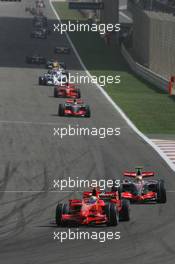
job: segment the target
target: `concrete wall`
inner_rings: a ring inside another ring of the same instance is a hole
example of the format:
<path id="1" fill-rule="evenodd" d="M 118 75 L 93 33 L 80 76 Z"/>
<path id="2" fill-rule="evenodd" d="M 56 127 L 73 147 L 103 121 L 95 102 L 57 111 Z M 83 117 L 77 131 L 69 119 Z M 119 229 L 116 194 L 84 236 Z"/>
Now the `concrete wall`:
<path id="1" fill-rule="evenodd" d="M 175 74 L 175 17 L 166 14 L 152 13 L 153 14 L 149 15 L 150 19 L 150 47 L 149 68 L 154 71 L 166 77 L 170 77 L 170 76 Z"/>
<path id="2" fill-rule="evenodd" d="M 168 78 L 175 73 L 175 18 L 173 15 L 164 13 L 149 11 L 145 11 L 138 8 L 135 8 L 133 12 L 133 51 L 136 59 L 140 63 L 148 67 L 153 71 L 167 78 Z"/>
<path id="3" fill-rule="evenodd" d="M 134 54 L 137 61 L 146 66 L 149 66 L 149 45 L 150 26 L 150 22 L 148 17 L 144 11 L 136 8 L 136 9 L 133 10 L 133 46 Z"/>
<path id="4" fill-rule="evenodd" d="M 118 14 L 119 6 L 119 0 L 102 0 L 102 1 L 104 4 L 104 10 L 101 10 L 100 14 L 101 18 L 101 21 L 105 23 L 110 23 L 114 24 L 118 23 L 119 19 L 119 12 Z"/>

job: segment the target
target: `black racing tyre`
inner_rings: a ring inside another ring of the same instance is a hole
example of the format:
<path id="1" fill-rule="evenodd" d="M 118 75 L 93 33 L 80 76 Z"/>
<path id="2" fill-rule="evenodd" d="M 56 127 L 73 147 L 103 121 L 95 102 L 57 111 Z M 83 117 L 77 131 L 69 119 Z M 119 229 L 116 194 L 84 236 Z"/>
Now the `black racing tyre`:
<path id="1" fill-rule="evenodd" d="M 59 116 L 64 116 L 64 105 L 63 104 L 59 104 L 58 113 Z"/>
<path id="2" fill-rule="evenodd" d="M 115 180 L 113 180 L 113 186 L 111 188 L 111 192 L 118 192 L 119 198 L 120 200 L 121 198 L 122 192 L 123 190 L 122 185 L 120 182 L 120 186 L 115 186 Z"/>
<path id="3" fill-rule="evenodd" d="M 39 77 L 39 85 L 43 85 L 44 83 L 44 81 L 42 77 Z"/>
<path id="4" fill-rule="evenodd" d="M 163 180 L 159 180 L 157 184 L 157 203 L 166 203 L 167 200 L 166 195 L 166 190 L 164 185 L 164 181 Z"/>
<path id="5" fill-rule="evenodd" d="M 89 106 L 87 106 L 86 109 L 86 113 L 85 117 L 90 118 L 91 116 L 91 112 Z"/>
<path id="6" fill-rule="evenodd" d="M 58 204 L 56 208 L 56 213 L 55 218 L 57 226 L 59 226 L 63 225 L 62 219 L 62 215 L 64 214 L 68 214 L 69 212 L 68 205 L 66 204 Z"/>
<path id="7" fill-rule="evenodd" d="M 62 222 L 62 216 L 63 212 L 62 207 L 63 205 L 62 204 L 58 204 L 56 208 L 56 212 L 55 216 L 56 224 L 57 226 L 61 226 Z"/>
<path id="8" fill-rule="evenodd" d="M 122 208 L 120 212 L 119 213 L 119 220 L 122 221 L 128 221 L 130 220 L 130 216 L 129 201 L 126 199 L 122 199 L 121 202 Z"/>
<path id="9" fill-rule="evenodd" d="M 57 89 L 58 88 L 54 87 L 54 97 L 58 98 L 56 97 L 58 97 Z"/>
<path id="10" fill-rule="evenodd" d="M 69 79 L 69 72 L 65 71 L 65 73 L 64 73 L 68 81 Z"/>
<path id="11" fill-rule="evenodd" d="M 107 225 L 110 226 L 114 226 L 118 225 L 119 221 L 119 215 L 118 210 L 116 206 L 116 204 L 112 203 L 110 203 L 106 205 L 105 209 L 105 213 L 108 219 Z"/>

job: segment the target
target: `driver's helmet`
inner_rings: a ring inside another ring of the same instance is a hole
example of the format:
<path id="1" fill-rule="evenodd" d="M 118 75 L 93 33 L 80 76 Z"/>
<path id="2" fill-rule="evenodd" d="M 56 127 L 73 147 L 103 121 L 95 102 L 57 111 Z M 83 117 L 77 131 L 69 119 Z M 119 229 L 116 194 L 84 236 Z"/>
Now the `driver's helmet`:
<path id="1" fill-rule="evenodd" d="M 74 100 L 74 104 L 77 104 L 77 100 L 75 98 Z"/>
<path id="2" fill-rule="evenodd" d="M 95 196 L 91 196 L 89 199 L 89 203 L 92 204 L 96 203 L 97 199 L 97 197 Z"/>
<path id="3" fill-rule="evenodd" d="M 59 68 L 59 63 L 56 61 L 54 61 L 53 64 L 53 68 Z"/>
<path id="4" fill-rule="evenodd" d="M 135 181 L 138 182 L 142 182 L 143 179 L 141 175 L 137 175 L 135 178 Z"/>

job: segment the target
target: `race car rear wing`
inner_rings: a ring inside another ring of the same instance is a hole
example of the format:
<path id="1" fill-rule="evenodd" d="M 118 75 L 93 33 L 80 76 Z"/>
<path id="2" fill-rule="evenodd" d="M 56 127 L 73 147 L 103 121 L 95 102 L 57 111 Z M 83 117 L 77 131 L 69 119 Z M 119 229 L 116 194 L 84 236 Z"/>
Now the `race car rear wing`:
<path id="1" fill-rule="evenodd" d="M 115 199 L 117 196 L 118 198 L 117 193 L 118 192 L 107 192 L 103 193 L 103 192 L 99 194 L 99 198 L 104 199 Z"/>
<path id="2" fill-rule="evenodd" d="M 65 101 L 67 102 L 65 103 L 69 103 L 70 104 L 75 102 L 74 100 L 70 99 Z M 84 101 L 80 99 L 81 100 L 76 100 L 77 105 L 78 104 L 83 104 L 84 102 Z"/>
<path id="3" fill-rule="evenodd" d="M 83 193 L 83 198 L 90 198 L 88 197 L 92 196 L 92 192 L 86 191 L 84 192 Z"/>
<path id="4" fill-rule="evenodd" d="M 116 192 L 105 192 L 97 191 L 97 196 L 102 199 L 105 198 L 112 198 L 110 199 L 115 198 L 116 198 L 117 195 Z M 90 192 L 86 191 L 88 192 L 83 192 L 83 198 L 87 198 L 91 196 L 92 196 L 92 192 Z"/>
<path id="5" fill-rule="evenodd" d="M 128 177 L 133 177 L 133 178 L 137 176 L 139 176 L 146 177 L 144 178 L 148 177 L 152 177 L 156 174 L 153 172 L 143 172 L 139 175 L 135 172 L 133 172 L 125 171 L 123 174 L 123 176 Z"/>
<path id="6" fill-rule="evenodd" d="M 69 205 L 73 206 L 76 205 L 82 205 L 82 200 L 74 199 L 70 199 L 69 201 Z"/>
<path id="7" fill-rule="evenodd" d="M 57 88 L 66 89 L 75 89 L 73 90 L 77 89 L 77 85 L 70 83 L 64 83 L 66 84 L 62 84 L 56 85 Z M 69 98 L 69 100 L 70 100 L 70 99 Z M 71 101 L 72 103 L 72 100 Z"/>
<path id="8" fill-rule="evenodd" d="M 58 46 L 56 47 L 55 48 L 55 53 L 61 54 L 61 53 L 65 54 L 69 54 L 70 52 L 70 48 L 68 47 L 64 47 Z"/>

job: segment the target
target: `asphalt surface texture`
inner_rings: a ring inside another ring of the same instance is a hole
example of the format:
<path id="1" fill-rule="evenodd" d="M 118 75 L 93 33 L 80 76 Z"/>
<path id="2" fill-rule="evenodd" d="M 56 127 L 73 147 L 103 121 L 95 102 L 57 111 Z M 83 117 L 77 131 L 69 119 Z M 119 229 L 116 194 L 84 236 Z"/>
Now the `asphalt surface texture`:
<path id="1" fill-rule="evenodd" d="M 38 86 L 38 75 L 47 71 L 43 67 L 30 66 L 25 63 L 25 56 L 38 52 L 48 58 L 54 57 L 53 49 L 57 45 L 69 45 L 66 37 L 53 32 L 46 40 L 37 40 L 29 38 L 32 27 L 32 16 L 24 11 L 30 1 L 23 1 L 20 3 L 0 3 L 0 121 L 0 264 L 36 264 L 77 263 L 81 264 L 98 263 L 104 264 L 111 262 L 122 264 L 174 264 L 175 258 L 175 232 L 174 223 L 175 209 L 174 205 L 175 193 L 170 191 L 175 190 L 174 174 L 156 152 L 138 136 L 132 130 L 100 92 L 95 85 L 80 85 L 83 98 L 91 105 L 92 117 L 88 119 L 80 118 L 66 118 L 57 116 L 58 103 L 65 100 L 53 98 L 53 87 Z M 81 227 L 80 231 L 113 232 L 121 232 L 121 238 L 117 240 L 112 239 L 103 243 L 95 240 L 67 240 L 62 243 L 54 238 L 53 233 L 67 231 L 67 228 L 57 228 L 54 222 L 55 210 L 58 201 L 66 201 L 70 198 L 75 197 L 78 193 L 53 192 L 53 179 L 79 178 L 84 179 L 106 179 L 121 178 L 123 170 L 132 170 L 137 165 L 142 165 L 148 170 L 153 170 L 159 173 L 157 177 L 165 180 L 168 199 L 167 204 L 131 205 L 131 222 L 120 222 L 117 227 Z M 103 139 L 93 136 L 67 136 L 62 139 L 57 136 L 53 136 L 53 128 L 69 126 L 67 125 L 85 127 L 121 128 L 121 136 L 109 136 Z M 69 71 L 85 74 L 72 51 L 70 55 L 61 55 L 59 59 L 66 62 Z M 56 19 L 48 3 L 47 2 L 45 13 L 49 19 L 50 28 Z"/>

